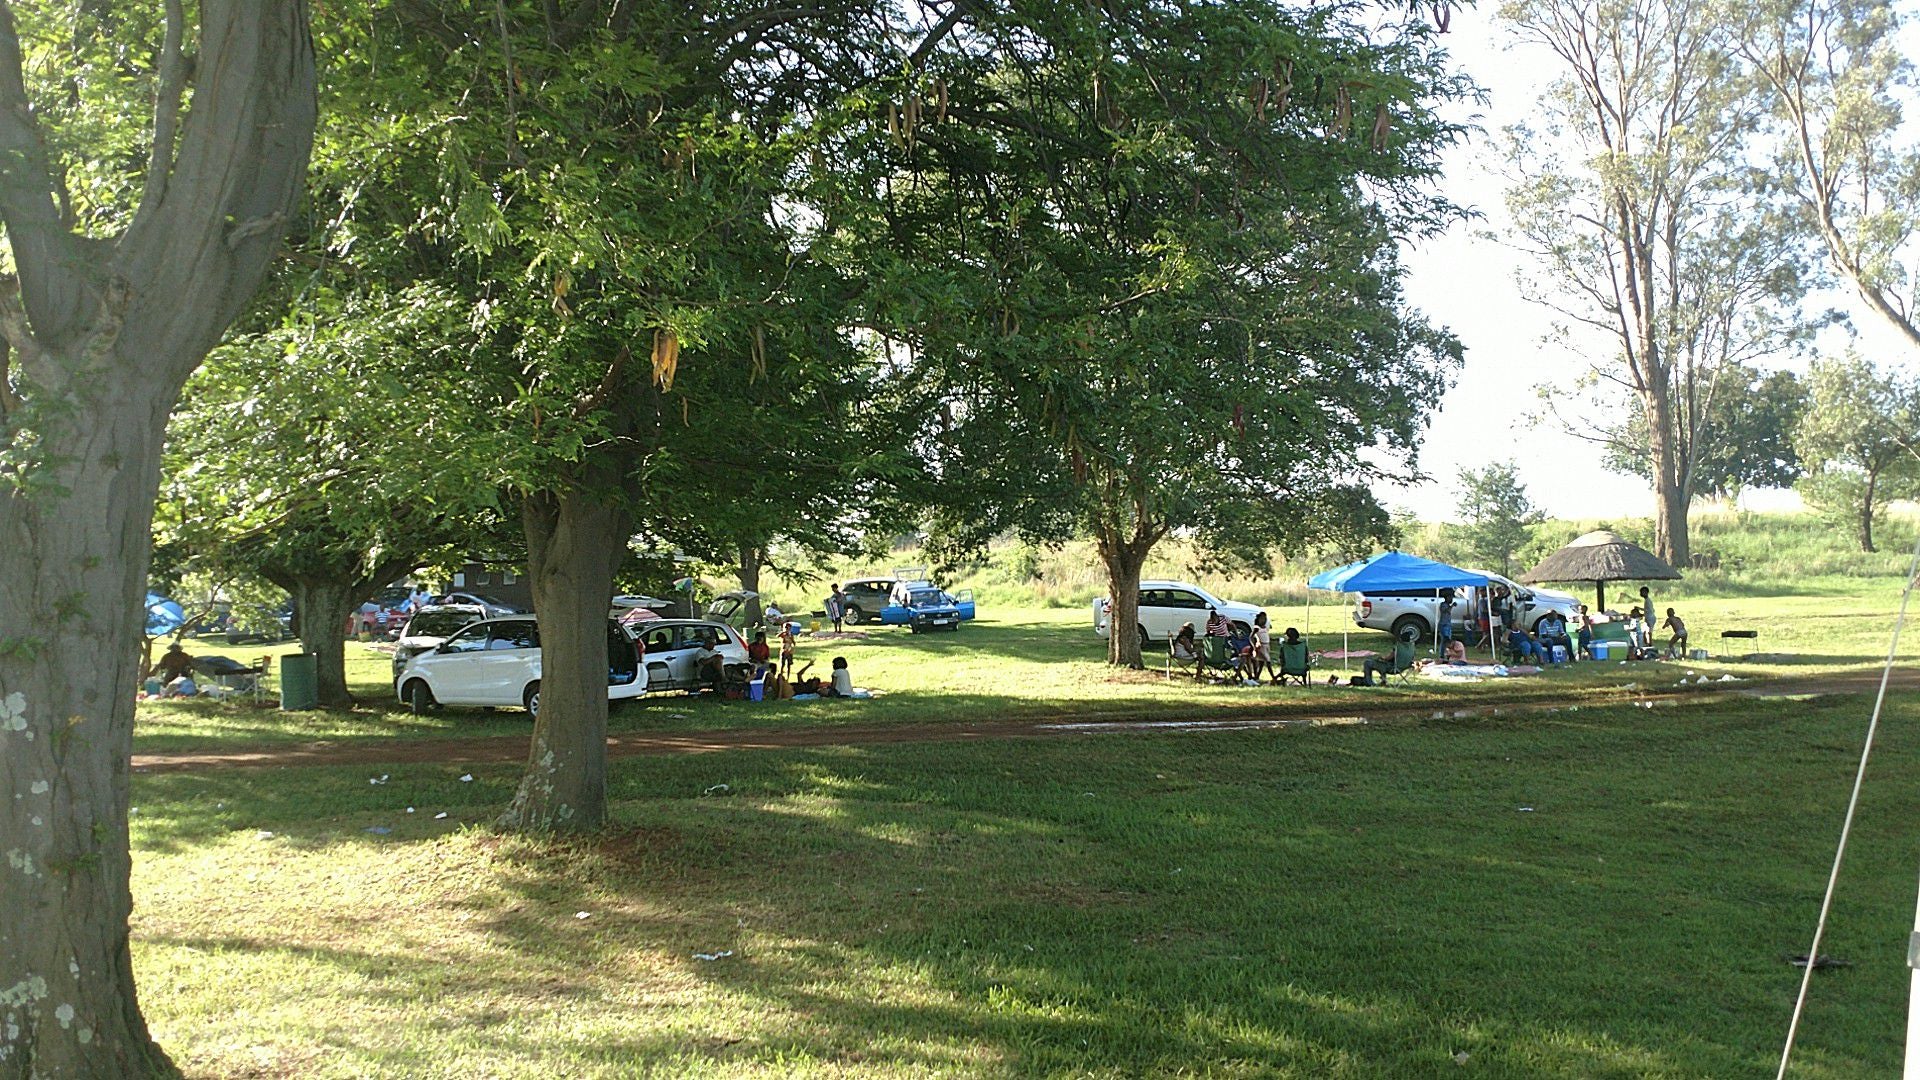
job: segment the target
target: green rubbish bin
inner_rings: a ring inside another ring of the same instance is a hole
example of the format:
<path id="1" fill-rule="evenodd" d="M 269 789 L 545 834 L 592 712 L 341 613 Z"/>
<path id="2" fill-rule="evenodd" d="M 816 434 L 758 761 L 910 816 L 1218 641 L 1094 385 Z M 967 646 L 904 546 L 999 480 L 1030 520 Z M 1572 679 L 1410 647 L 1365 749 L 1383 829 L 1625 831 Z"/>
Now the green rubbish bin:
<path id="1" fill-rule="evenodd" d="M 281 659 L 280 684 L 280 709 L 285 710 L 309 710 L 318 707 L 317 674 L 317 655 L 309 653 L 284 655 Z"/>

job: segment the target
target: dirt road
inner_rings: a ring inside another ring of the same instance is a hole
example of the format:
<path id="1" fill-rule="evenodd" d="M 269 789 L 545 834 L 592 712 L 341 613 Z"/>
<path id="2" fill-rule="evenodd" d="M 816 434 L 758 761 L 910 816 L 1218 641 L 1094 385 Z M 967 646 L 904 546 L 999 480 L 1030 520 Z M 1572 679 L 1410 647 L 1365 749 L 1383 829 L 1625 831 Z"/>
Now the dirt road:
<path id="1" fill-rule="evenodd" d="M 1567 707 L 1565 696 L 1549 691 L 1536 698 L 1507 699 L 1496 705 L 1395 707 L 1389 698 L 1370 701 L 1359 693 L 1330 694 L 1324 702 L 1286 702 L 1236 708 L 1210 707 L 1202 718 L 1179 720 L 1135 713 L 1063 713 L 1056 716 L 1002 721 L 707 730 L 675 733 L 622 732 L 608 736 L 609 757 L 983 739 L 1050 738 L 1149 732 L 1212 731 L 1354 723 L 1402 723 L 1434 718 L 1521 714 Z M 400 740 L 261 744 L 247 748 L 134 754 L 133 769 L 148 773 L 243 768 L 367 765 L 433 762 L 462 765 L 524 761 L 529 747 L 524 736 L 494 736 L 468 739 Z M 1879 671 L 1631 692 L 1616 702 L 1642 701 L 1681 704 L 1740 697 L 1821 694 L 1871 694 L 1881 684 Z M 1920 691 L 1920 668 L 1896 667 L 1891 687 L 1904 692 Z M 1617 703 L 1585 700 L 1581 708 Z"/>

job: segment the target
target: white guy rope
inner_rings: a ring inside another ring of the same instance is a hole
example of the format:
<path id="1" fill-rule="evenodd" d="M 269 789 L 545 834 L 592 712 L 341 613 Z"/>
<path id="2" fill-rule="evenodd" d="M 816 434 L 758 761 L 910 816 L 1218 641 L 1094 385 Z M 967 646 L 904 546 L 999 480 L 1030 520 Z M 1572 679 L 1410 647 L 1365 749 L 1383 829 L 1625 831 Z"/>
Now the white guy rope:
<path id="1" fill-rule="evenodd" d="M 1920 577 L 1920 540 L 1916 540 L 1915 550 L 1893 629 L 1889 648 L 1842 827 L 1834 859 L 1811 945 L 1806 955 L 1806 963 L 1775 1080 L 1784 1080 L 1810 988 L 1836 887 L 1891 676 L 1909 601 Z"/>

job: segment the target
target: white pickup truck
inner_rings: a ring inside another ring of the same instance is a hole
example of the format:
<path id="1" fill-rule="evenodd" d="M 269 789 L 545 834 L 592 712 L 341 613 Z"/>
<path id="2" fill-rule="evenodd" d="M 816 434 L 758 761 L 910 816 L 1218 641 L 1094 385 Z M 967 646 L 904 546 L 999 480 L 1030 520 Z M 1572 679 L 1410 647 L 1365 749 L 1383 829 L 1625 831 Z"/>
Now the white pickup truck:
<path id="1" fill-rule="evenodd" d="M 1352 617 L 1357 626 L 1388 631 L 1399 637 L 1409 628 L 1415 629 L 1422 640 L 1430 638 L 1438 618 L 1439 599 L 1434 589 L 1418 590 L 1392 590 L 1356 594 Z M 1559 614 L 1574 626 L 1579 602 L 1573 595 L 1521 585 L 1500 575 L 1485 571 L 1473 571 L 1487 576 L 1491 584 L 1507 586 L 1515 597 L 1516 623 L 1529 630 L 1536 629 L 1539 620 L 1551 611 Z M 1454 589 L 1455 603 L 1452 613 L 1455 637 L 1461 637 L 1479 602 L 1479 588 L 1470 586 Z"/>

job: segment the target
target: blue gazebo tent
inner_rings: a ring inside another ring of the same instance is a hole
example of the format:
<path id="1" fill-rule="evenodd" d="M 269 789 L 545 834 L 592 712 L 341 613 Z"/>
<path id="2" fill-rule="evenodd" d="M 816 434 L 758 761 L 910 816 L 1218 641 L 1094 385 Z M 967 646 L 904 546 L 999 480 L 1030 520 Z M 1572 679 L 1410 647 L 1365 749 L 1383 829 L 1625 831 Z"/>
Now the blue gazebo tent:
<path id="1" fill-rule="evenodd" d="M 1470 586 L 1485 586 L 1490 582 L 1486 575 L 1399 551 L 1389 551 L 1378 555 L 1327 570 L 1308 579 L 1308 623 L 1310 627 L 1311 590 L 1318 589 L 1346 593 L 1397 590 L 1434 590 Z M 1347 633 L 1343 628 L 1343 653 L 1345 650 Z"/>

